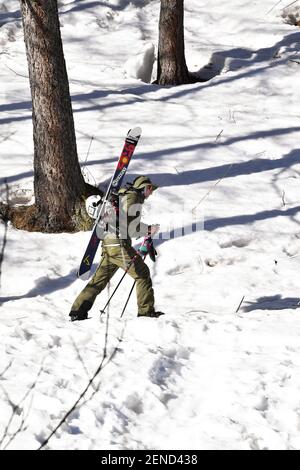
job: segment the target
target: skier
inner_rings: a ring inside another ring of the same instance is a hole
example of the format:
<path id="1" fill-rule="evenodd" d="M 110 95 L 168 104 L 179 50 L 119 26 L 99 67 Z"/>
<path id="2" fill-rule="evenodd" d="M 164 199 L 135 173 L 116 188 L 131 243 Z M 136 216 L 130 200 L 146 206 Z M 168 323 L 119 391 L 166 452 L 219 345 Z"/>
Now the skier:
<path id="1" fill-rule="evenodd" d="M 136 282 L 136 290 L 138 309 L 138 317 L 159 317 L 163 312 L 156 312 L 154 308 L 154 294 L 149 269 L 141 257 L 132 246 L 132 242 L 131 237 L 140 238 L 138 237 L 149 235 L 154 236 L 159 230 L 159 224 L 147 225 L 141 221 L 142 203 L 159 187 L 154 185 L 148 177 L 144 176 L 139 176 L 126 188 L 122 188 L 119 192 L 119 206 L 116 210 L 117 215 L 116 219 L 117 223 L 113 230 L 108 229 L 103 239 L 101 261 L 93 277 L 76 299 L 72 306 L 70 314 L 69 314 L 71 321 L 82 320 L 88 318 L 88 312 L 91 308 L 96 298 L 106 286 L 119 267 L 127 271 Z"/>

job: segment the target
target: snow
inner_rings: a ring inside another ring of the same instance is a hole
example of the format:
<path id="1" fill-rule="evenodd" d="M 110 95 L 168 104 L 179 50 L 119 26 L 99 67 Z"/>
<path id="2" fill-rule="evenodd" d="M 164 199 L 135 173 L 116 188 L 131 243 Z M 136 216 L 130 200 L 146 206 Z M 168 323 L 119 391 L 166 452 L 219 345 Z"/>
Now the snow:
<path id="1" fill-rule="evenodd" d="M 126 76 L 134 78 L 139 79 L 144 82 L 149 83 L 151 82 L 154 60 L 155 62 L 155 48 L 154 44 L 147 44 L 142 50 L 135 54 L 127 60 L 124 66 Z"/>
<path id="2" fill-rule="evenodd" d="M 128 129 L 139 124 L 144 130 L 129 171 L 128 180 L 144 173 L 160 186 L 145 207 L 145 222 L 161 224 L 161 236 L 155 243 L 159 255 L 156 263 L 150 265 L 156 298 L 156 308 L 167 313 L 158 319 L 137 318 L 135 298 L 131 299 L 123 318 L 119 318 L 133 280 L 126 278 L 118 296 L 113 299 L 108 316 L 98 314 L 122 274 L 118 272 L 107 290 L 99 296 L 87 322 L 68 322 L 69 307 L 84 285 L 75 276 L 89 233 L 51 235 L 18 231 L 9 224 L 2 268 L 0 299 L 1 326 L 0 355 L 0 449 L 37 449 L 78 399 L 102 361 L 105 341 L 107 352 L 103 367 L 78 405 L 48 443 L 46 449 L 285 449 L 300 449 L 299 269 L 300 257 L 300 211 L 299 188 L 300 152 L 297 142 L 300 136 L 299 91 L 300 31 L 286 19 L 300 16 L 297 1 L 286 13 L 283 2 L 189 0 L 185 9 L 186 58 L 189 70 L 211 80 L 188 85 L 163 88 L 149 83 L 157 71 L 152 44 L 157 44 L 159 1 L 68 1 L 59 1 L 61 28 L 73 104 L 79 159 L 83 163 L 92 137 L 93 141 L 84 171 L 90 181 L 106 185 Z M 29 82 L 18 1 L 0 2 L 0 72 L 1 78 L 0 197 L 6 199 L 4 180 L 8 181 L 10 201 L 16 205 L 33 202 L 33 147 Z M 1 223 L 0 251 L 6 229 Z"/>

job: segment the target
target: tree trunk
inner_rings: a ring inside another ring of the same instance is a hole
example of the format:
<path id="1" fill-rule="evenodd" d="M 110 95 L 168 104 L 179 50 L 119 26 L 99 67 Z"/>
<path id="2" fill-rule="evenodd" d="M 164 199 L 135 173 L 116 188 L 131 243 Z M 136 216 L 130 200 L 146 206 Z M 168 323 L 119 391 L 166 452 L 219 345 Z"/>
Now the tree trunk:
<path id="1" fill-rule="evenodd" d="M 20 0 L 31 90 L 33 115 L 34 165 L 35 223 L 39 230 L 48 232 L 71 231 L 76 229 L 76 220 L 75 214 L 82 196 L 85 192 L 85 184 L 78 161 L 74 125 L 67 74 L 62 45 L 56 0 Z"/>
<path id="2" fill-rule="evenodd" d="M 161 0 L 161 4 L 159 24 L 158 64 L 158 70 L 157 83 L 161 85 L 179 85 L 191 82 L 185 60 L 184 45 L 184 9 L 183 0 Z"/>

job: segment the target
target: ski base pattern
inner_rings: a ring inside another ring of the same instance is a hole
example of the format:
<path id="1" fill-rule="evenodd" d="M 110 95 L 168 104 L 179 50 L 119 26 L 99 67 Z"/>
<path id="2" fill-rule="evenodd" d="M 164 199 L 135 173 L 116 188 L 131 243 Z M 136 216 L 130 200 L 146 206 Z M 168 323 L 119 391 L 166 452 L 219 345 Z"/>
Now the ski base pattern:
<path id="1" fill-rule="evenodd" d="M 140 127 L 135 128 L 130 130 L 129 131 L 126 137 L 123 149 L 118 161 L 115 171 L 111 180 L 97 216 L 90 240 L 87 247 L 81 262 L 77 275 L 81 280 L 87 280 L 90 276 L 93 261 L 102 237 L 102 220 L 105 213 L 105 208 L 112 194 L 117 193 L 120 188 L 136 146 L 139 140 L 142 131 Z"/>

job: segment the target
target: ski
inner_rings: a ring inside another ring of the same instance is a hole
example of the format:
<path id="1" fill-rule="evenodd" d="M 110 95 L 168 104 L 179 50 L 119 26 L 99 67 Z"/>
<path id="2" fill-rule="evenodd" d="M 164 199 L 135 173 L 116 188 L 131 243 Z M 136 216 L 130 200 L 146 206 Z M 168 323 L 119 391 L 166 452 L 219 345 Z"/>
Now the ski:
<path id="1" fill-rule="evenodd" d="M 142 131 L 140 127 L 130 129 L 126 137 L 123 149 L 119 158 L 116 168 L 100 207 L 93 229 L 90 239 L 80 265 L 77 275 L 81 279 L 85 280 L 89 278 L 94 258 L 100 242 L 103 229 L 101 225 L 101 221 L 105 211 L 105 207 L 112 193 L 117 193 L 120 188 L 136 146 L 139 140 Z"/>

